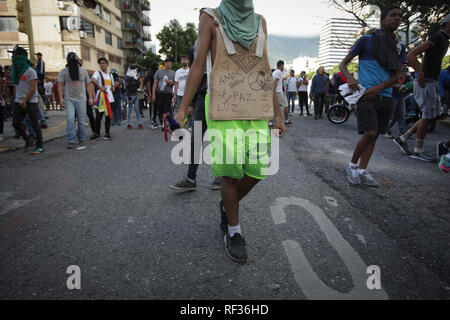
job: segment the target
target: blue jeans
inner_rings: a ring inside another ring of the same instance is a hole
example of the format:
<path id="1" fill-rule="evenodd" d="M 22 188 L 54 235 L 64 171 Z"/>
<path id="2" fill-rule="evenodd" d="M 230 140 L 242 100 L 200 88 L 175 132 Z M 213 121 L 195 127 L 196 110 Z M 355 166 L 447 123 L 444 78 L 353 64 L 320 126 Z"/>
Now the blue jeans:
<path id="1" fill-rule="evenodd" d="M 132 96 L 128 96 L 126 97 L 127 107 L 127 125 L 131 125 L 131 114 L 133 107 L 136 114 L 136 117 L 138 121 L 138 124 L 142 124 L 142 120 L 140 115 L 139 100 L 136 94 Z M 131 103 L 130 105 L 130 101 L 131 99 Z"/>
<path id="2" fill-rule="evenodd" d="M 414 96 L 415 95 L 411 94 L 404 98 L 405 103 L 408 105 L 407 112 L 408 113 L 412 113 L 417 114 L 417 104 L 414 98 Z"/>
<path id="3" fill-rule="evenodd" d="M 112 108 L 114 119 L 114 120 L 119 126 L 121 123 L 123 118 L 122 111 L 122 96 L 115 96 L 114 99 L 115 100 L 113 104 L 112 103 Z"/>
<path id="4" fill-rule="evenodd" d="M 295 102 L 297 93 L 295 92 L 288 92 L 288 106 L 289 110 L 291 110 L 292 114 L 295 110 Z M 292 109 L 291 106 L 291 100 L 292 102 Z"/>
<path id="5" fill-rule="evenodd" d="M 86 110 L 86 101 L 66 100 L 65 108 L 66 114 L 67 141 L 70 143 L 76 143 L 77 134 L 79 142 L 85 141 L 86 135 L 86 131 L 85 127 L 87 111 Z M 78 135 L 76 129 L 75 122 L 76 117 L 78 119 Z"/>
<path id="6" fill-rule="evenodd" d="M 176 100 L 175 106 L 173 112 L 175 115 L 178 112 L 181 102 L 183 98 L 183 96 L 181 96 L 177 95 Z"/>

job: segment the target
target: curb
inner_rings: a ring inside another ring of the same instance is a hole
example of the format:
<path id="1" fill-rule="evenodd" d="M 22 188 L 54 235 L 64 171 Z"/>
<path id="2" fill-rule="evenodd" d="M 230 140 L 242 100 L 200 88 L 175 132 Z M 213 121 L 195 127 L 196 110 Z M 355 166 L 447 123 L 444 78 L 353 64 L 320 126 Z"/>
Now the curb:
<path id="1" fill-rule="evenodd" d="M 1 146 L 0 147 L 0 154 L 8 152 L 11 152 L 19 150 L 23 148 L 23 145 L 15 147 Z M 66 136 L 66 132 L 58 134 L 57 135 L 42 139 L 45 144 L 46 143 L 54 141 L 54 140 L 62 138 Z M 61 123 L 54 127 L 50 128 L 49 129 L 53 131 L 56 131 L 66 126 L 66 120 L 63 120 Z M 8 139 L 9 140 L 13 138 Z"/>

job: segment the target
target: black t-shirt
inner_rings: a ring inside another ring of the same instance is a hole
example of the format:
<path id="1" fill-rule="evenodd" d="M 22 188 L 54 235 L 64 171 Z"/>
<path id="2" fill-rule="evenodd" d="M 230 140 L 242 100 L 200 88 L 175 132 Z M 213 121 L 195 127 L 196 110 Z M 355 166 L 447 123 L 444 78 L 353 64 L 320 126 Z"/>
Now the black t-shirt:
<path id="1" fill-rule="evenodd" d="M 432 43 L 432 47 L 426 51 L 425 56 L 423 60 L 422 66 L 426 79 L 433 79 L 439 81 L 442 65 L 442 61 L 447 51 L 449 44 L 449 35 L 441 30 L 430 37 L 428 41 Z"/>

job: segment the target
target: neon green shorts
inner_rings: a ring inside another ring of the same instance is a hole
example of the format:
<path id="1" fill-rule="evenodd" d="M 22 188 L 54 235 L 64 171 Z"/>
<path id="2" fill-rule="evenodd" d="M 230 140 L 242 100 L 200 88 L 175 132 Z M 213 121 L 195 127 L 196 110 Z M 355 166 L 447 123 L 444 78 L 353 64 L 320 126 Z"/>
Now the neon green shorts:
<path id="1" fill-rule="evenodd" d="M 267 178 L 265 174 L 269 164 L 269 155 L 271 139 L 268 120 L 252 120 L 215 121 L 209 119 L 209 93 L 205 99 L 205 115 L 207 120 L 208 132 L 210 142 L 212 166 L 212 172 L 214 177 L 229 177 L 235 179 L 242 179 L 246 175 L 259 180 L 263 180 Z"/>

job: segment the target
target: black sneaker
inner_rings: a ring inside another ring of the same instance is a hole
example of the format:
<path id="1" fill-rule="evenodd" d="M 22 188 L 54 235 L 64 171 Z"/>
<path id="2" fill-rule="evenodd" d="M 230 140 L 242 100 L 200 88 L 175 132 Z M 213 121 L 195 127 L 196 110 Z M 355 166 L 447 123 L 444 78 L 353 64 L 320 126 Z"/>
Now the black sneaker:
<path id="1" fill-rule="evenodd" d="M 89 138 L 93 141 L 94 141 L 100 138 L 100 135 L 96 134 L 94 134 Z"/>
<path id="2" fill-rule="evenodd" d="M 394 139 L 393 140 L 393 141 L 400 149 L 405 155 L 411 155 L 411 152 L 409 150 L 408 145 L 405 141 L 404 143 L 399 137 Z"/>
<path id="3" fill-rule="evenodd" d="M 181 191 L 196 191 L 196 183 L 194 182 L 189 181 L 188 179 L 184 178 L 183 180 L 178 183 L 174 185 L 171 185 L 170 188 Z"/>
<path id="4" fill-rule="evenodd" d="M 73 142 L 71 142 L 67 144 L 67 149 L 69 149 L 70 150 L 75 148 L 76 144 Z"/>
<path id="5" fill-rule="evenodd" d="M 238 263 L 245 263 L 247 262 L 247 258 L 246 245 L 243 238 L 242 237 L 239 233 L 237 233 L 231 238 L 228 232 L 227 232 L 224 237 L 225 247 L 226 252 L 229 257 L 234 261 Z"/>
<path id="6" fill-rule="evenodd" d="M 112 138 L 110 134 L 106 134 L 104 137 L 104 140 L 112 140 Z"/>
<path id="7" fill-rule="evenodd" d="M 227 233 L 228 233 L 228 222 L 224 206 L 223 201 L 220 202 L 221 221 L 220 227 L 224 235 Z"/>
<path id="8" fill-rule="evenodd" d="M 445 143 L 444 141 L 437 143 L 437 157 L 440 159 L 442 156 L 447 154 L 448 152 L 449 154 L 449 148 L 447 147 L 445 147 Z"/>
<path id="9" fill-rule="evenodd" d="M 34 145 L 32 141 L 28 142 L 26 142 L 25 147 L 24 145 L 23 151 L 27 153 L 31 151 L 32 150 L 33 150 Z"/>
<path id="10" fill-rule="evenodd" d="M 425 152 L 419 153 L 412 152 L 410 156 L 413 160 L 414 159 L 426 162 L 431 162 L 429 163 L 435 162 L 438 160 L 431 155 Z"/>

